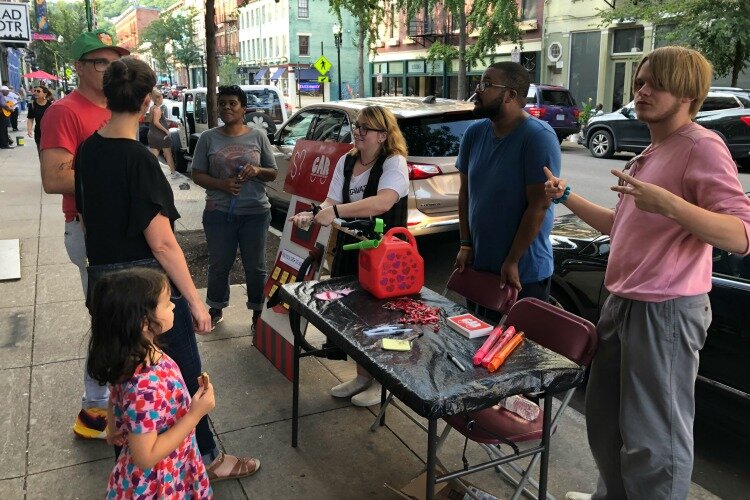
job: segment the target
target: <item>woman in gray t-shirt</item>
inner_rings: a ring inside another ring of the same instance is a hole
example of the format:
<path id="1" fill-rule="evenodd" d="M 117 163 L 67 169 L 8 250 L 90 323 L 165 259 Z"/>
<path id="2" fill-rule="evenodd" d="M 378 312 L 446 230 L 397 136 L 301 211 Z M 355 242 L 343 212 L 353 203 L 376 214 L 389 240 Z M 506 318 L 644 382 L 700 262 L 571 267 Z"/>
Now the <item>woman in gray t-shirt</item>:
<path id="1" fill-rule="evenodd" d="M 265 192 L 265 182 L 275 180 L 277 169 L 269 140 L 263 131 L 247 127 L 243 122 L 248 97 L 239 86 L 219 86 L 218 109 L 223 125 L 205 132 L 199 138 L 192 161 L 192 177 L 195 183 L 206 189 L 206 203 L 203 220 L 209 255 L 207 301 L 213 328 L 222 320 L 222 309 L 229 305 L 229 274 L 239 247 L 245 273 L 248 299 L 247 307 L 253 311 L 252 328 L 254 330 L 262 308 L 265 278 L 265 251 L 266 237 L 271 218 L 270 205 Z"/>

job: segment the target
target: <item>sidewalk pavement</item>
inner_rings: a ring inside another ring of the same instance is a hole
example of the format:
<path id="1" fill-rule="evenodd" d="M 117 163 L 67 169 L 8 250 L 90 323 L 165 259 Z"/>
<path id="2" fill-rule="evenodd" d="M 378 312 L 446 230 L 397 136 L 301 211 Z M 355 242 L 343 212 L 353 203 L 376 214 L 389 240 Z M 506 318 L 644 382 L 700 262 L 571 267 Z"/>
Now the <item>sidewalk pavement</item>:
<path id="1" fill-rule="evenodd" d="M 0 385 L 0 499 L 102 498 L 113 463 L 113 450 L 101 441 L 76 439 L 71 430 L 80 402 L 85 350 L 89 323 L 77 270 L 68 260 L 63 243 L 63 221 L 60 196 L 43 193 L 34 141 L 26 138 L 26 146 L 0 152 L 0 239 L 21 239 L 22 279 L 0 283 L 0 374 L 6 383 Z M 230 453 L 260 457 L 263 467 L 253 477 L 214 484 L 215 498 L 332 499 L 399 497 L 384 487 L 384 483 L 400 488 L 421 472 L 426 454 L 426 438 L 420 429 L 396 410 L 388 411 L 386 427 L 370 432 L 375 410 L 358 408 L 328 395 L 328 389 L 355 374 L 354 363 L 306 358 L 301 361 L 300 436 L 299 448 L 291 448 L 291 384 L 252 344 L 249 313 L 244 307 L 244 289 L 233 285 L 230 308 L 225 309 L 225 319 L 212 334 L 198 338 L 205 371 L 209 372 L 216 388 L 217 406 L 209 417 L 220 446 Z M 557 433 L 553 436 L 549 492 L 561 499 L 568 490 L 592 491 L 597 473 L 587 445 L 583 416 L 569 408 Z M 177 223 L 176 231 L 201 229 L 202 190 L 185 178 L 171 181 L 182 220 Z M 469 480 L 500 498 L 509 498 L 512 490 L 495 472 L 488 470 L 469 476 Z M 438 456 L 448 467 L 460 468 L 463 439 L 454 431 Z M 467 457 L 474 464 L 486 457 L 474 443 L 469 443 Z M 718 498 L 694 484 L 690 499 Z M 190 190 L 179 190 L 180 183 L 189 183 Z"/>

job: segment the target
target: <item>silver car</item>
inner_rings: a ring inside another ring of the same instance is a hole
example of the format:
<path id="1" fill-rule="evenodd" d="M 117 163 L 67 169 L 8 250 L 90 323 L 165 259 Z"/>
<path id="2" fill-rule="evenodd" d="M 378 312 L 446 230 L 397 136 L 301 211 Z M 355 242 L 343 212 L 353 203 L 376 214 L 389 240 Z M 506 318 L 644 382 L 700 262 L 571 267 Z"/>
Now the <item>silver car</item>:
<path id="1" fill-rule="evenodd" d="M 407 142 L 409 154 L 407 158 L 410 182 L 407 225 L 414 236 L 458 230 L 458 193 L 460 185 L 459 174 L 455 166 L 461 140 L 468 126 L 477 121 L 472 113 L 474 103 L 445 99 L 413 97 L 373 97 L 315 104 L 302 108 L 280 127 L 276 134 L 273 146 L 279 173 L 275 181 L 267 184 L 267 193 L 273 206 L 283 211 L 288 209 L 290 195 L 283 190 L 289 162 L 297 140 L 303 139 L 329 142 L 352 143 L 351 127 L 360 109 L 372 105 L 380 105 L 392 111 Z"/>

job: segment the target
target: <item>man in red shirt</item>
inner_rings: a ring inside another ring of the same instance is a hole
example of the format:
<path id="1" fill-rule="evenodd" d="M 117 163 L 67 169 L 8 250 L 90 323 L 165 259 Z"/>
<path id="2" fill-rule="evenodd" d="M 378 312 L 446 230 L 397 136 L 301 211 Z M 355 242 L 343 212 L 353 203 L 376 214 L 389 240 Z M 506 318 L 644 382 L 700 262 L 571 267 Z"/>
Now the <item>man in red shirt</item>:
<path id="1" fill-rule="evenodd" d="M 79 268 L 84 295 L 87 290 L 86 254 L 83 230 L 75 204 L 74 172 L 73 168 L 75 152 L 81 143 L 110 120 L 111 113 L 106 107 L 106 100 L 103 90 L 103 75 L 109 63 L 129 53 L 125 48 L 115 46 L 112 35 L 101 29 L 84 33 L 73 43 L 72 52 L 80 86 L 62 99 L 55 102 L 46 112 L 41 125 L 43 133 L 41 143 L 41 174 L 43 187 L 46 193 L 63 195 L 62 206 L 65 219 L 65 245 L 70 261 Z M 81 410 L 72 430 L 81 437 L 105 439 L 106 434 L 106 411 L 108 396 L 107 387 L 100 385 L 84 373 L 84 392 Z"/>

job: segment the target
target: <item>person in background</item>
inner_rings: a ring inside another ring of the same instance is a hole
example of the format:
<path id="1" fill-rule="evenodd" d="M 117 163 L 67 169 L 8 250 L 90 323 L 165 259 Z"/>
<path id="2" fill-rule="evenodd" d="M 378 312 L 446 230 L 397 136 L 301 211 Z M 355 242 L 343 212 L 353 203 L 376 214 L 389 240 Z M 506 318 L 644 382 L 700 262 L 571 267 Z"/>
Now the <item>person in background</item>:
<path id="1" fill-rule="evenodd" d="M 701 53 L 684 47 L 660 47 L 642 58 L 633 78 L 634 103 L 638 118 L 648 126 L 652 143 L 639 155 L 627 162 L 623 171 L 611 170 L 618 184 L 610 188 L 619 194 L 615 210 L 594 204 L 574 192 L 565 180 L 548 171 L 545 192 L 550 199 L 561 203 L 599 232 L 610 235 L 611 243 L 604 285 L 610 293 L 602 308 L 597 328 L 599 343 L 590 370 L 585 403 L 585 413 L 589 443 L 600 475 L 594 495 L 570 491 L 565 499 L 688 499 L 694 458 L 693 425 L 695 409 L 695 386 L 699 363 L 699 351 L 703 347 L 712 315 L 708 292 L 712 285 L 712 247 L 743 256 L 750 252 L 750 203 L 738 178 L 737 168 L 722 138 L 692 121 L 706 97 L 714 74 L 711 65 Z"/>
<path id="2" fill-rule="evenodd" d="M 381 106 L 367 106 L 360 111 L 352 127 L 354 138 L 354 148 L 337 162 L 326 200 L 320 206 L 321 210 L 313 216 L 312 212 L 300 212 L 290 219 L 300 228 L 307 228 L 314 222 L 327 226 L 336 218 L 347 219 L 381 217 L 387 228 L 406 227 L 407 217 L 407 196 L 409 189 L 408 169 L 406 164 L 407 146 L 393 113 Z M 330 393 L 335 397 L 350 398 L 355 406 L 370 406 L 380 402 L 382 388 L 365 369 L 357 364 L 357 377 L 333 387 Z M 332 277 L 357 275 L 359 251 L 343 251 L 343 245 L 358 241 L 352 237 L 340 233 L 337 240 L 331 272 Z"/>
<path id="3" fill-rule="evenodd" d="M 45 112 L 52 104 L 53 100 L 51 91 L 42 85 L 38 85 L 31 90 L 34 98 L 29 105 L 27 116 L 27 135 L 34 138 L 38 154 L 41 155 L 40 147 L 41 143 L 41 120 Z"/>
<path id="4" fill-rule="evenodd" d="M 110 425 L 107 430 L 107 442 L 122 447 L 108 481 L 106 498 L 140 498 L 147 495 L 153 498 L 178 498 L 208 499 L 213 496 L 209 480 L 195 437 L 195 426 L 216 406 L 213 385 L 209 382 L 191 396 L 179 367 L 172 358 L 160 348 L 162 334 L 171 330 L 174 323 L 174 305 L 170 298 L 170 282 L 163 273 L 152 269 L 131 269 L 110 274 L 99 281 L 95 287 L 91 312 L 91 336 L 89 344 L 87 370 L 94 380 L 111 385 L 111 396 L 108 407 Z"/>
<path id="5" fill-rule="evenodd" d="M 18 122 L 20 98 L 19 94 L 15 93 L 13 88 L 9 86 L 9 92 L 7 96 L 8 100 L 13 101 L 12 112 L 10 118 L 10 124 L 12 128 L 12 131 L 17 132 L 18 130 Z"/>
<path id="6" fill-rule="evenodd" d="M 154 89 L 151 94 L 152 106 L 150 114 L 148 136 L 148 145 L 152 153 L 158 158 L 160 152 L 163 154 L 170 170 L 170 175 L 172 179 L 180 177 L 175 168 L 174 161 L 172 155 L 172 142 L 169 135 L 168 124 L 166 117 L 166 107 L 163 103 L 163 97 L 161 93 L 158 89 Z"/>
<path id="7" fill-rule="evenodd" d="M 603 104 L 599 103 L 596 107 L 595 109 L 594 116 L 600 116 L 604 114 L 603 108 Z"/>
<path id="8" fill-rule="evenodd" d="M 19 89 L 18 93 L 20 101 L 19 103 L 21 112 L 22 111 L 26 111 L 27 105 L 27 95 L 26 91 L 23 86 L 20 86 Z"/>
<path id="9" fill-rule="evenodd" d="M 243 123 L 248 96 L 238 85 L 218 87 L 218 109 L 223 125 L 203 133 L 197 143 L 192 162 L 192 180 L 206 190 L 206 203 L 203 215 L 203 223 L 209 254 L 208 282 L 206 299 L 214 328 L 223 318 L 223 309 L 229 305 L 230 289 L 229 275 L 239 249 L 245 274 L 247 293 L 246 307 L 253 311 L 251 329 L 254 333 L 263 305 L 263 288 L 266 280 L 265 259 L 266 238 L 271 219 L 270 203 L 265 193 L 265 183 L 276 178 L 277 168 L 268 137 L 262 130 L 249 127 Z"/>
<path id="10" fill-rule="evenodd" d="M 175 321 L 173 327 L 159 336 L 164 340 L 164 350 L 178 365 L 191 395 L 199 391 L 198 378 L 202 369 L 195 333 L 209 333 L 210 318 L 192 280 L 184 255 L 173 233 L 174 221 L 179 218 L 172 191 L 155 157 L 135 138 L 137 123 L 150 104 L 150 94 L 157 78 L 153 70 L 143 61 L 128 57 L 110 62 L 103 76 L 103 89 L 108 107 L 112 114 L 109 122 L 80 145 L 75 161 L 76 204 L 86 228 L 85 236 L 89 290 L 93 290 L 96 281 L 120 269 L 146 267 L 163 269 L 170 279 Z M 218 449 L 207 420 L 204 416 L 196 426 L 196 438 L 211 481 L 249 476 L 259 468 L 259 460 L 251 458 L 241 458 L 225 454 Z M 87 306 L 97 297 L 87 293 Z"/>

